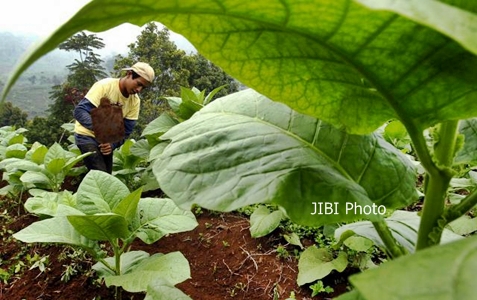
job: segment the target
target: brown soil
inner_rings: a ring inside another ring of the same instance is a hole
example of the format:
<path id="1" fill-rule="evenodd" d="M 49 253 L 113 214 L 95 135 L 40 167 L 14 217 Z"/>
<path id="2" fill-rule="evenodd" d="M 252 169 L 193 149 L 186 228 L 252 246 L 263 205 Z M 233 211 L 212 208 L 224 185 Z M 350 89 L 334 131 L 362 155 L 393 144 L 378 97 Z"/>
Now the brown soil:
<path id="1" fill-rule="evenodd" d="M 181 251 L 188 260 L 191 268 L 191 279 L 176 286 L 195 300 L 253 299 L 251 300 L 286 299 L 294 292 L 296 299 L 329 299 L 345 292 L 347 287 L 347 277 L 350 272 L 332 274 L 323 280 L 325 284 L 334 288 L 335 292 L 311 297 L 311 289 L 307 286 L 300 287 L 296 284 L 297 272 L 297 260 L 293 255 L 287 258 L 280 257 L 276 250 L 278 245 L 285 245 L 292 255 L 295 246 L 286 244 L 279 230 L 263 238 L 255 239 L 250 236 L 248 218 L 236 213 L 219 213 L 203 211 L 197 214 L 199 226 L 192 231 L 168 236 L 151 245 L 147 245 L 138 240 L 133 245 L 133 250 L 144 250 L 151 254 Z M 114 299 L 114 288 L 108 288 L 98 280 L 94 273 L 86 273 L 94 262 L 87 259 L 79 262 L 70 258 L 59 259 L 69 253 L 74 253 L 71 248 L 61 245 L 26 245 L 13 239 L 10 235 L 36 221 L 37 217 L 24 212 L 23 208 L 19 207 L 0 215 L 1 235 L 4 242 L 0 246 L 0 268 L 10 271 L 22 255 L 25 266 L 20 272 L 4 282 L 0 282 L 0 299 L 18 300 L 25 299 L 69 299 Z M 24 258 L 24 252 L 41 256 L 49 255 L 49 260 L 46 271 L 42 272 L 37 268 L 29 270 L 28 263 Z M 60 280 L 66 265 L 76 263 L 83 271 L 73 276 L 66 282 Z M 123 299 L 144 299 L 144 294 L 123 293 Z M 4 203 L 0 207 L 2 211 L 11 206 Z"/>

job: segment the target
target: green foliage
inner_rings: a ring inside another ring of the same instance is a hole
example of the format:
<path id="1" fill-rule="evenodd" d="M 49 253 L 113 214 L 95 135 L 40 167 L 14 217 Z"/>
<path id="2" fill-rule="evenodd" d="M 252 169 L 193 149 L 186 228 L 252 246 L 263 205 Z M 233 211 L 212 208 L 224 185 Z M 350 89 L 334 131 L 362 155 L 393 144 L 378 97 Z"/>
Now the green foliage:
<path id="1" fill-rule="evenodd" d="M 84 31 L 73 36 L 58 46 L 59 50 L 72 51 L 77 52 L 80 59 L 67 66 L 70 72 L 66 80 L 69 85 L 74 87 L 79 90 L 88 88 L 98 80 L 107 76 L 102 65 L 103 61 L 99 57 L 94 51 L 104 48 L 105 44 L 102 42 L 102 38 L 97 37 L 95 34 L 86 34 Z"/>
<path id="2" fill-rule="evenodd" d="M 387 217 L 385 221 L 395 239 L 402 246 L 410 253 L 415 253 L 419 227 L 421 220 L 416 212 L 400 211 L 399 210 L 394 212 L 391 216 Z M 335 240 L 344 240 L 349 237 L 349 231 L 371 240 L 377 246 L 386 251 L 385 245 L 372 223 L 368 221 L 362 221 L 344 225 L 338 228 L 335 232 Z M 446 229 L 440 242 L 445 243 L 460 240 L 462 237 Z"/>
<path id="3" fill-rule="evenodd" d="M 174 140 L 164 151 L 154 170 L 161 187 L 182 206 L 197 203 L 205 207 L 228 210 L 254 203 L 273 202 L 283 207 L 291 219 L 307 224 L 320 224 L 369 219 L 392 257 L 402 256 L 407 251 L 396 241 L 383 218 L 360 214 L 347 215 L 341 209 L 336 216 L 312 217 L 306 207 L 318 198 L 333 203 L 383 204 L 388 208 L 399 208 L 415 200 L 415 192 L 409 183 L 413 167 L 391 150 L 379 152 L 384 155 L 379 158 L 367 146 L 379 145 L 378 149 L 384 148 L 379 137 L 357 136 L 351 134 L 369 134 L 391 119 L 399 120 L 405 127 L 419 161 L 425 170 L 424 205 L 417 234 L 416 254 L 404 257 L 352 278 L 352 282 L 358 291 L 342 299 L 399 299 L 408 298 L 435 299 L 437 294 L 443 299 L 472 297 L 472 268 L 465 268 L 475 253 L 475 237 L 438 247 L 446 225 L 462 216 L 477 204 L 477 194 L 475 190 L 457 204 L 446 207 L 447 190 L 454 175 L 454 156 L 462 147 L 458 121 L 475 117 L 477 113 L 475 83 L 477 77 L 475 41 L 476 5 L 473 1 L 444 0 L 440 1 L 317 0 L 300 3 L 292 1 L 203 1 L 199 3 L 146 0 L 125 15 L 123 7 L 114 9 L 112 0 L 99 0 L 91 2 L 25 59 L 7 83 L 4 93 L 8 92 L 12 84 L 31 63 L 79 30 L 102 31 L 126 21 L 142 25 L 147 15 L 186 37 L 202 55 L 251 88 L 271 99 L 282 102 L 298 112 L 322 120 L 335 128 L 328 131 L 314 122 L 297 130 L 310 133 L 318 139 L 332 132 L 329 144 L 355 150 L 344 153 L 336 147 L 330 152 L 313 148 L 314 143 L 300 143 L 302 139 L 293 139 L 295 123 L 270 122 L 270 118 L 290 120 L 290 113 L 278 116 L 273 109 L 266 110 L 267 114 L 236 115 L 229 120 L 209 105 L 189 120 L 175 127 L 162 137 Z M 424 132 L 431 127 L 436 129 L 430 148 Z M 346 142 L 335 143 L 337 132 L 346 137 Z M 107 17 L 100 10 L 106 6 L 112 7 Z M 211 124 L 221 124 L 209 136 Z M 295 164 L 284 167 L 284 162 L 294 159 Z M 347 167 L 346 161 L 352 161 L 359 167 Z M 448 269 L 459 270 L 450 279 Z M 239 136 L 233 127 L 240 127 L 244 135 Z M 257 136 L 259 141 L 247 143 L 251 136 Z M 230 114 L 235 111 L 216 105 Z M 400 195 L 390 198 L 390 190 Z M 338 154 L 339 160 L 328 159 Z M 191 132 L 178 131 L 189 127 Z M 247 102 L 256 103 L 253 96 Z M 419 289 L 406 289 L 411 285 Z"/>
<path id="4" fill-rule="evenodd" d="M 422 250 L 411 256 L 406 256 L 386 263 L 378 268 L 371 269 L 356 276 L 351 276 L 350 281 L 357 289 L 364 299 L 374 300 L 383 299 L 415 299 L 418 294 L 420 299 L 428 300 L 435 299 L 472 299 L 475 294 L 473 287 L 475 276 L 473 269 L 475 258 L 476 239 L 468 238 L 454 243 Z M 377 281 L 381 283 L 384 277 L 386 284 L 376 285 Z M 450 270 L 454 270 L 451 275 Z"/>
<path id="5" fill-rule="evenodd" d="M 348 260 L 345 252 L 340 252 L 336 258 L 332 256 L 332 255 L 328 249 L 318 248 L 312 246 L 304 250 L 300 257 L 298 266 L 299 270 L 297 281 L 298 285 L 302 285 L 313 282 L 324 277 L 334 270 L 342 273 L 348 265 Z"/>
<path id="6" fill-rule="evenodd" d="M 359 136 L 348 134 L 312 117 L 300 114 L 282 104 L 273 102 L 251 90 L 246 90 L 219 99 L 206 106 L 192 118 L 169 129 L 160 139 L 173 140 L 154 164 L 153 169 L 162 189 L 179 204 L 188 206 L 195 203 L 208 209 L 230 211 L 246 205 L 265 202 L 271 202 L 284 208 L 288 217 L 293 221 L 303 225 L 316 226 L 366 218 L 380 220 L 381 214 L 356 213 L 346 210 L 346 203 L 358 203 L 364 206 L 383 205 L 389 209 L 407 206 L 417 199 L 414 168 L 410 160 L 376 134 Z M 338 203 L 336 213 L 319 215 L 314 212 L 313 202 L 325 202 Z M 375 180 L 383 176 L 388 179 L 378 185 Z M 367 157 L 367 161 L 357 161 L 355 157 Z"/>
<path id="7" fill-rule="evenodd" d="M 113 172 L 112 174 L 121 180 L 131 189 L 142 187 L 143 191 L 155 190 L 159 188 L 157 181 L 153 175 L 151 166 L 148 163 L 149 154 L 151 149 L 147 140 L 143 139 L 136 142 L 132 140 L 128 139 L 120 148 L 113 153 Z"/>
<path id="8" fill-rule="evenodd" d="M 14 126 L 19 128 L 21 127 L 25 127 L 28 118 L 28 114 L 12 104 L 11 102 L 2 102 L 0 105 L 0 127 L 7 126 Z"/>
<path id="9" fill-rule="evenodd" d="M 90 154 L 90 153 L 79 155 L 70 151 L 63 149 L 59 144 L 55 143 L 49 148 L 43 145 L 35 143 L 28 152 L 18 157 L 12 157 L 4 159 L 0 163 L 0 169 L 5 170 L 8 182 L 14 184 L 19 179 L 25 188 L 30 189 L 34 187 L 58 192 L 67 175 L 71 175 L 72 170 L 75 174 L 82 173 L 74 170 L 81 167 L 76 166 L 77 163 Z"/>
<path id="10" fill-rule="evenodd" d="M 250 232 L 252 237 L 256 238 L 264 236 L 269 234 L 279 226 L 282 219 L 283 218 L 283 214 L 280 210 L 276 210 L 272 212 L 265 206 L 260 206 L 255 210 L 250 217 Z"/>
<path id="11" fill-rule="evenodd" d="M 29 243 L 40 242 L 45 243 L 63 243 L 82 248 L 88 252 L 98 263 L 93 267 L 105 281 L 107 285 L 120 286 L 131 292 L 147 291 L 150 282 L 157 277 L 163 278 L 172 286 L 190 277 L 190 272 L 187 260 L 181 253 L 175 252 L 164 255 L 160 254 L 151 255 L 142 251 L 129 251 L 130 244 L 137 238 L 148 244 L 154 243 L 167 234 L 191 230 L 197 226 L 194 215 L 190 212 L 178 209 L 170 199 L 142 198 L 140 189 L 130 193 L 127 187 L 118 179 L 104 172 L 92 170 L 88 173 L 81 183 L 73 201 L 62 201 L 62 206 L 69 206 L 69 209 L 59 209 L 58 198 L 50 197 L 43 195 L 43 201 L 29 206 L 33 213 L 45 214 L 49 211 L 52 217 L 36 222 L 14 234 L 16 239 Z M 100 243 L 105 243 L 113 249 L 114 256 L 105 258 L 106 254 L 102 249 Z M 48 210 L 47 206 L 56 205 L 57 210 Z"/>
<path id="12" fill-rule="evenodd" d="M 318 280 L 315 284 L 309 286 L 312 290 L 312 297 L 313 297 L 321 293 L 330 293 L 334 292 L 334 289 L 328 286 L 325 287 L 322 281 L 320 280 Z"/>

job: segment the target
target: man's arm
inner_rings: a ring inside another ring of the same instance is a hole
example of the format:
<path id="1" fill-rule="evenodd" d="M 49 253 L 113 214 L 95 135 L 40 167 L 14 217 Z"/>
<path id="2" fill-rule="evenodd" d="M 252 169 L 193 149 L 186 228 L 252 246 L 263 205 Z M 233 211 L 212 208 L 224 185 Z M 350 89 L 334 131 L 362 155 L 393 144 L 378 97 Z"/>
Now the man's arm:
<path id="1" fill-rule="evenodd" d="M 94 130 L 93 129 L 91 114 L 91 110 L 96 107 L 86 98 L 83 98 L 76 107 L 74 111 L 74 117 L 81 125 L 90 130 Z"/>
<path id="2" fill-rule="evenodd" d="M 125 131 L 125 138 L 127 139 L 129 137 L 133 130 L 136 124 L 136 120 L 126 119 L 125 117 L 124 121 Z"/>

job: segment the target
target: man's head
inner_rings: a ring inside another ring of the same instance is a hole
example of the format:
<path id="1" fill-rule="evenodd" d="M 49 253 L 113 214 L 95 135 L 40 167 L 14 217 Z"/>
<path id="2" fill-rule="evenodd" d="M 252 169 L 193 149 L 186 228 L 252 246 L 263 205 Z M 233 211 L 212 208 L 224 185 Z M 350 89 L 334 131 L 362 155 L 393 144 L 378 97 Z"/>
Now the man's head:
<path id="1" fill-rule="evenodd" d="M 154 79 L 155 73 L 151 66 L 149 64 L 142 62 L 137 62 L 131 67 L 122 69 L 128 71 L 124 81 L 120 82 L 121 91 L 125 96 L 138 93 L 144 88 L 150 85 Z"/>
<path id="2" fill-rule="evenodd" d="M 138 62 L 133 65 L 133 66 L 128 68 L 124 68 L 123 70 L 136 72 L 135 73 L 146 80 L 150 83 L 154 80 L 155 74 L 154 70 L 153 69 L 149 64 L 142 62 Z"/>

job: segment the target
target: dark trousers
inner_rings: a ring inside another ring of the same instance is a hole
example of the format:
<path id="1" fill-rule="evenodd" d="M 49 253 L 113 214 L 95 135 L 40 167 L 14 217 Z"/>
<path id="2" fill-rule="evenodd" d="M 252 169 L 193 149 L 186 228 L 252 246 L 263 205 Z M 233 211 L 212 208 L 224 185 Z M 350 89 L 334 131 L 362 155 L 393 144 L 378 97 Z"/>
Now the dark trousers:
<path id="1" fill-rule="evenodd" d="M 88 152 L 92 152 L 94 153 L 88 156 L 83 159 L 85 166 L 90 170 L 98 170 L 106 172 L 110 174 L 112 173 L 113 159 L 113 154 L 105 155 L 101 154 L 101 152 L 98 146 L 94 144 L 77 144 L 78 147 L 83 154 Z"/>

